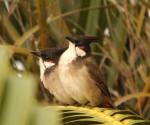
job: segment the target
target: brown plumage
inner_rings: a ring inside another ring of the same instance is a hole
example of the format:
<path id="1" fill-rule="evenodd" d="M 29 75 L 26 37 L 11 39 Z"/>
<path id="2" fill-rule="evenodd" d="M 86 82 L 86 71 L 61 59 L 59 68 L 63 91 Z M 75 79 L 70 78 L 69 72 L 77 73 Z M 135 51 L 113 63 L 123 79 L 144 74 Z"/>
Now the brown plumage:
<path id="1" fill-rule="evenodd" d="M 73 39 L 69 38 L 67 38 L 69 41 L 69 45 L 68 49 L 61 55 L 58 65 L 59 72 L 59 76 L 62 84 L 67 94 L 69 95 L 80 104 L 82 105 L 86 105 L 106 107 L 113 107 L 110 94 L 101 74 L 99 70 L 98 72 L 98 66 L 89 58 L 87 58 L 87 53 L 84 49 L 80 49 L 78 45 L 80 45 L 81 41 L 77 41 L 77 43 L 76 45 L 76 41 L 70 41 L 71 40 Z M 87 43 L 86 46 L 89 46 L 90 43 L 90 41 L 88 45 Z M 84 45 L 83 43 L 82 46 Z"/>
<path id="2" fill-rule="evenodd" d="M 46 69 L 46 72 L 45 70 L 43 81 L 45 88 L 47 88 L 52 95 L 54 95 L 54 97 L 59 104 L 68 105 L 73 105 L 75 102 L 65 91 L 60 81 L 58 75 L 58 71 L 57 66 L 57 65 L 50 68 Z"/>
<path id="3" fill-rule="evenodd" d="M 101 94 L 103 95 L 101 95 L 103 98 L 103 100 L 100 105 L 102 107 L 107 107 L 114 108 L 114 107 L 111 97 L 110 93 L 106 84 L 105 83 L 105 82 L 103 74 L 99 69 L 97 65 L 94 61 L 91 61 L 93 60 L 89 58 L 84 61 L 86 66 L 89 67 L 88 70 L 89 73 L 92 78 L 93 79 L 94 79 L 97 84 L 96 84 L 99 89 L 101 90 Z"/>
<path id="4" fill-rule="evenodd" d="M 49 92 L 51 94 L 54 96 L 53 99 L 55 102 L 56 103 L 65 105 L 70 104 L 68 105 L 72 105 L 76 102 L 69 96 L 68 96 L 61 84 L 58 75 L 57 64 L 60 56 L 64 50 L 67 48 L 50 48 L 52 49 L 48 49 L 40 51 L 35 51 L 31 53 L 39 57 L 40 74 L 40 77 L 42 82 L 44 86 Z"/>

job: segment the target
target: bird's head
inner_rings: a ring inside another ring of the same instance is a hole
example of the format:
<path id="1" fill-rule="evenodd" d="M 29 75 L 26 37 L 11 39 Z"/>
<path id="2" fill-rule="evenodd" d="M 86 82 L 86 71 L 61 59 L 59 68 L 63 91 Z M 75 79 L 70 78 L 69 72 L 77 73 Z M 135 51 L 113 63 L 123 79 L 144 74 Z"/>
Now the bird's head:
<path id="1" fill-rule="evenodd" d="M 78 56 L 83 57 L 87 56 L 91 53 L 90 44 L 93 42 L 97 42 L 98 41 L 98 37 L 92 36 L 79 36 L 73 37 L 67 36 L 66 39 L 68 40 L 70 44 L 74 44 L 76 48 L 76 52 Z"/>
<path id="2" fill-rule="evenodd" d="M 67 48 L 50 48 L 48 49 L 47 49 L 39 51 L 32 51 L 31 53 L 39 58 L 39 64 L 40 66 L 44 66 L 45 69 L 50 68 L 58 63 L 59 58 L 61 55 Z"/>
<path id="3" fill-rule="evenodd" d="M 32 51 L 31 53 L 39 58 L 40 75 L 41 82 L 42 80 L 43 82 L 45 75 L 43 75 L 47 72 L 45 71 L 51 71 L 52 67 L 56 66 L 58 62 L 60 55 L 67 49 L 65 48 L 49 48 L 51 49 L 47 49 L 39 51 Z"/>

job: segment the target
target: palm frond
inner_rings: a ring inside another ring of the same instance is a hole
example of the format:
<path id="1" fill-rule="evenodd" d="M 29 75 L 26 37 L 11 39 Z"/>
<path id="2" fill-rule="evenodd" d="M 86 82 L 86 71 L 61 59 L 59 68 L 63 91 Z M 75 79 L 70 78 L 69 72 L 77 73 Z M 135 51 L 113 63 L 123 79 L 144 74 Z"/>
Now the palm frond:
<path id="1" fill-rule="evenodd" d="M 65 125 L 70 125 L 85 124 L 89 125 L 96 124 L 103 124 L 110 125 L 108 124 L 115 125 L 135 125 L 133 124 L 142 125 L 150 124 L 150 121 L 147 121 L 142 118 L 136 114 L 130 111 L 126 110 L 112 109 L 102 108 L 94 107 L 96 108 L 84 107 L 66 106 L 51 106 L 55 109 L 62 112 L 62 119 Z"/>

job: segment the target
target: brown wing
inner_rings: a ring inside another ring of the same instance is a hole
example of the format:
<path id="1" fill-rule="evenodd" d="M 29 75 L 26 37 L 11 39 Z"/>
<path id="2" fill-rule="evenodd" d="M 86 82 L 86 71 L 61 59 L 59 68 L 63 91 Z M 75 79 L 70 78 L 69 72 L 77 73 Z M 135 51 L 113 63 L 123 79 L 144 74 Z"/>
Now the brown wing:
<path id="1" fill-rule="evenodd" d="M 107 86 L 105 83 L 104 77 L 102 73 L 100 71 L 97 65 L 89 58 L 88 57 L 85 61 L 86 66 L 87 65 L 89 72 L 89 73 L 94 80 L 96 81 L 97 85 L 100 89 L 103 95 L 104 99 L 104 107 L 114 107 L 111 100 L 111 96 Z"/>
<path id="2" fill-rule="evenodd" d="M 109 96 L 107 97 L 111 97 L 108 89 L 105 83 L 104 77 L 102 73 L 100 71 L 97 65 L 92 61 L 90 60 L 92 59 L 87 59 L 86 62 L 87 67 L 90 67 L 88 69 L 91 76 L 97 83 L 97 86 L 100 88 L 104 95 Z"/>
<path id="3" fill-rule="evenodd" d="M 95 64 L 93 60 L 92 62 L 92 58 L 88 57 L 83 59 L 79 57 L 78 56 L 77 61 L 72 62 L 75 63 L 73 64 L 77 66 L 75 67 L 80 69 L 80 68 L 85 65 L 87 66 L 89 71 L 88 71 L 92 79 L 93 78 L 95 82 L 96 80 L 97 85 L 101 90 L 104 95 L 110 97 L 111 97 L 108 89 L 105 83 L 104 77 L 102 73 L 100 72 L 98 67 L 96 63 Z"/>
<path id="4" fill-rule="evenodd" d="M 54 98 L 52 94 L 49 93 L 49 92 L 44 86 L 42 82 L 40 82 L 38 88 L 39 89 L 37 94 L 38 98 L 38 99 L 42 101 L 43 100 L 48 102 L 52 102 L 53 98 Z"/>

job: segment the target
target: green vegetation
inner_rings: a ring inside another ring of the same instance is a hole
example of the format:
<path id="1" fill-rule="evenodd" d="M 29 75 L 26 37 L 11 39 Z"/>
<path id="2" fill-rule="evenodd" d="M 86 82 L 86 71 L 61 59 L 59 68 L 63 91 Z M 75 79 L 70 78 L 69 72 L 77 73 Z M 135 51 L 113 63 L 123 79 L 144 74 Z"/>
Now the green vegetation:
<path id="1" fill-rule="evenodd" d="M 89 0 L 12 0 L 0 0 L 0 125 L 58 125 L 64 122 L 71 125 L 75 124 L 79 124 L 78 119 L 80 122 L 89 121 L 89 124 L 103 123 L 108 124 L 130 124 L 141 125 L 150 124 L 149 122 L 141 119 L 150 119 L 150 55 L 150 0 Z M 38 66 L 34 57 L 30 54 L 30 50 L 34 50 L 53 47 L 54 46 L 65 46 L 65 36 L 74 34 L 87 35 L 95 35 L 99 37 L 99 43 L 92 45 L 92 53 L 96 60 L 99 66 L 99 69 L 104 71 L 107 84 L 112 95 L 115 105 L 127 110 L 128 109 L 139 114 L 140 116 L 125 111 L 93 108 L 95 109 L 64 106 L 47 106 L 48 104 L 38 88 L 39 84 L 39 73 Z"/>

